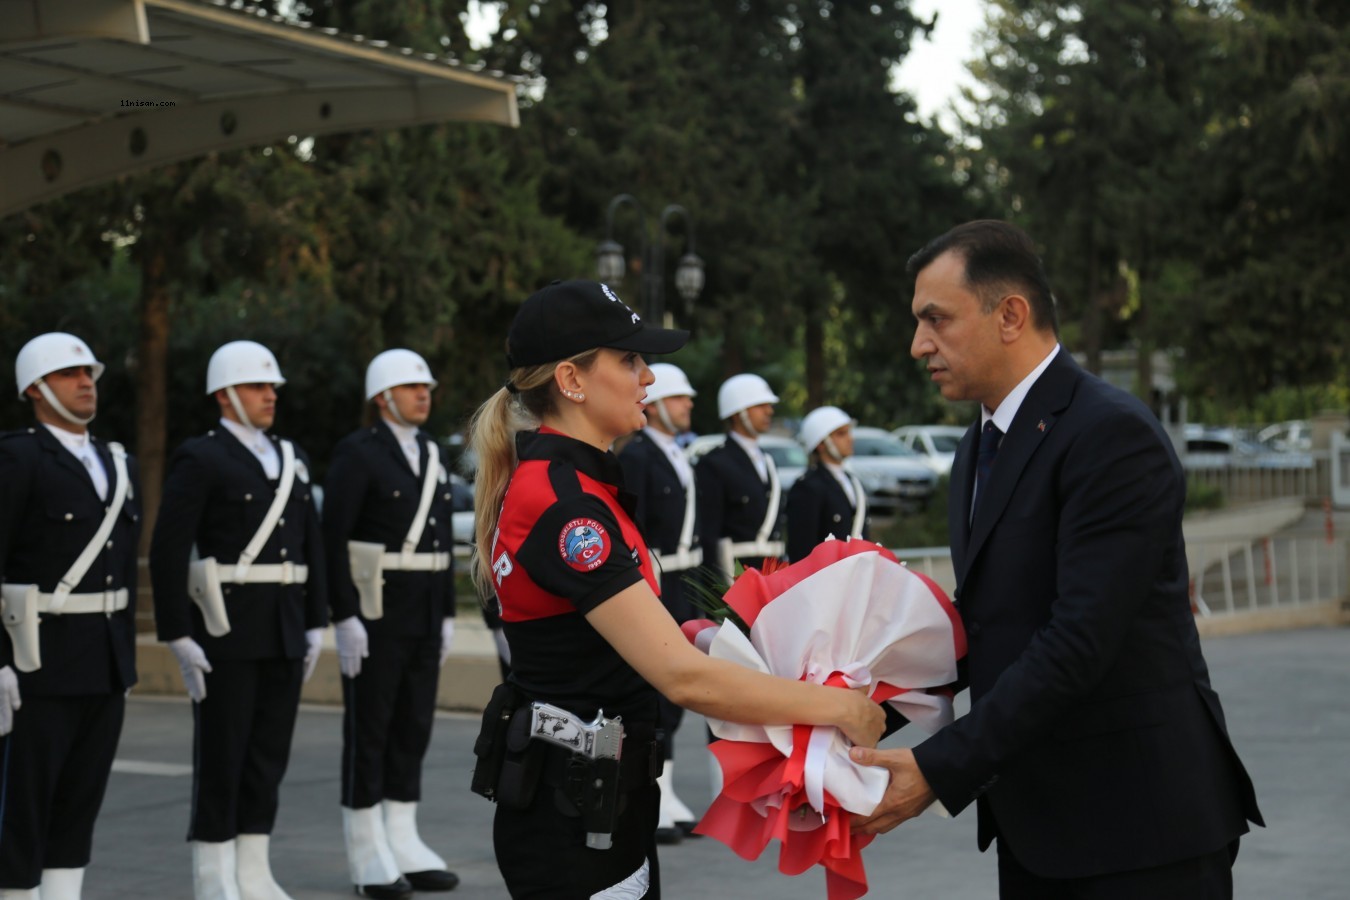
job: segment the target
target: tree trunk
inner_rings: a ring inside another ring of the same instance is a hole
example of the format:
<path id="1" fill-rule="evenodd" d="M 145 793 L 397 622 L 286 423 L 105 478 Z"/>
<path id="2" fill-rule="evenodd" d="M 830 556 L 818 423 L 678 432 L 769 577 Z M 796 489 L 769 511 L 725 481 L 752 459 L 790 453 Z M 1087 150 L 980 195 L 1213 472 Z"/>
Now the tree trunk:
<path id="1" fill-rule="evenodd" d="M 167 368 L 170 293 L 167 278 L 167 248 L 162 245 L 141 248 L 141 286 L 140 325 L 137 378 L 137 407 L 136 452 L 140 466 L 141 500 L 143 514 L 140 553 L 147 556 L 159 505 L 166 464 Z M 148 232 L 141 240 L 149 238 Z"/>

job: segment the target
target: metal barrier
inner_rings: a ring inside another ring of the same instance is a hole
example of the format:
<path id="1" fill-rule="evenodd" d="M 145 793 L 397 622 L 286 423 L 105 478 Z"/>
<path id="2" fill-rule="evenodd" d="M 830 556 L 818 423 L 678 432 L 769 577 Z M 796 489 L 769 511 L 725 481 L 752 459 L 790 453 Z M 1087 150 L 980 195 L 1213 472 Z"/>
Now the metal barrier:
<path id="1" fill-rule="evenodd" d="M 1286 497 L 1321 498 L 1331 494 L 1333 483 L 1333 455 L 1326 451 L 1312 452 L 1309 465 L 1282 467 L 1232 464 L 1225 466 L 1186 468 L 1186 478 L 1189 486 L 1216 489 L 1221 492 L 1226 505 L 1263 501 Z"/>
<path id="2" fill-rule="evenodd" d="M 1350 542 L 1311 536 L 1275 536 L 1258 539 L 1206 540 L 1188 542 L 1187 553 L 1192 562 L 1190 587 L 1193 607 L 1199 615 L 1229 614 L 1342 601 L 1347 593 L 1347 554 L 1350 550 Z"/>

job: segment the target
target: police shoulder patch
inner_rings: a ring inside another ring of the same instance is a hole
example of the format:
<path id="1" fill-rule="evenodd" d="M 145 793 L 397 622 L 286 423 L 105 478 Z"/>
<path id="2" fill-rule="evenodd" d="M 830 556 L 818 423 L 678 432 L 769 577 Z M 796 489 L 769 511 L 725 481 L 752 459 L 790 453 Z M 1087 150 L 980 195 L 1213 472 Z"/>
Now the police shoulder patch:
<path id="1" fill-rule="evenodd" d="M 603 525 L 591 518 L 574 518 L 563 527 L 558 537 L 558 550 L 563 561 L 576 571 L 583 572 L 593 571 L 602 565 L 608 557 L 611 547 L 611 539 Z"/>

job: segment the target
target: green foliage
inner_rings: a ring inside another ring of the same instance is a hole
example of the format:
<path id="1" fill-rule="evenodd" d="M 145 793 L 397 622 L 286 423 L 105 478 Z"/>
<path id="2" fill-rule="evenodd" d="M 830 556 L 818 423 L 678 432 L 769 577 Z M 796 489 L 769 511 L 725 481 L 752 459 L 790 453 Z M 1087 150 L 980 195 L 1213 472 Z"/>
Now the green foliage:
<path id="1" fill-rule="evenodd" d="M 947 546 L 949 542 L 948 531 L 948 502 L 950 491 L 950 479 L 944 475 L 939 481 L 936 491 L 926 507 L 918 512 L 908 515 L 900 515 L 874 524 L 872 540 L 890 549 L 897 549 Z"/>
<path id="2" fill-rule="evenodd" d="M 1227 503 L 1222 488 L 1216 485 L 1202 483 L 1188 477 L 1184 508 L 1186 513 L 1215 510 L 1223 508 Z"/>

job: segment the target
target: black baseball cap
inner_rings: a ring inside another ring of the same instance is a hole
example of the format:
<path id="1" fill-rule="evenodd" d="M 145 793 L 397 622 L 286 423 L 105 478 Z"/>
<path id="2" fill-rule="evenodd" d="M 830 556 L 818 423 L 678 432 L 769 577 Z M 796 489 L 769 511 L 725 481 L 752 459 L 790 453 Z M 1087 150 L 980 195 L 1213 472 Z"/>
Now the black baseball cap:
<path id="1" fill-rule="evenodd" d="M 689 331 L 650 327 L 605 284 L 587 280 L 553 281 L 526 299 L 514 319 L 507 338 L 507 363 L 512 369 L 562 360 L 595 348 L 609 348 L 655 354 L 671 353 L 681 348 L 689 337 Z"/>

